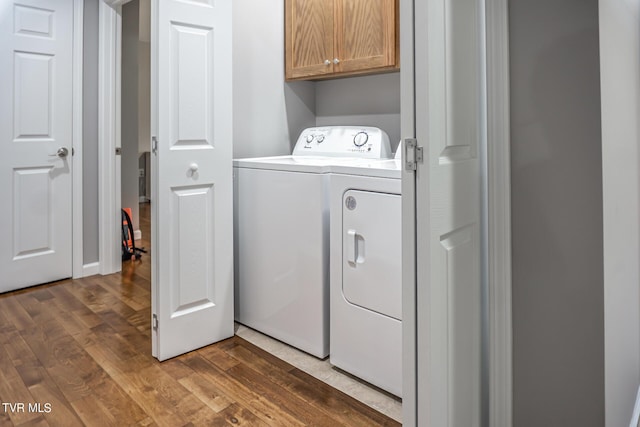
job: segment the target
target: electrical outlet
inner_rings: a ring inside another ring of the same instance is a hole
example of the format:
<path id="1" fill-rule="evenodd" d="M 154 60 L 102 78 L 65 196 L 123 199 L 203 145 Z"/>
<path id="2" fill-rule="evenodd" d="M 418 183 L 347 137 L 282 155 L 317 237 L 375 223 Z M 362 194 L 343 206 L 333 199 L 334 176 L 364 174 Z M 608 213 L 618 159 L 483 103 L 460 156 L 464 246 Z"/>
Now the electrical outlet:
<path id="1" fill-rule="evenodd" d="M 139 177 L 143 177 L 145 176 L 145 172 L 144 169 L 139 169 Z"/>

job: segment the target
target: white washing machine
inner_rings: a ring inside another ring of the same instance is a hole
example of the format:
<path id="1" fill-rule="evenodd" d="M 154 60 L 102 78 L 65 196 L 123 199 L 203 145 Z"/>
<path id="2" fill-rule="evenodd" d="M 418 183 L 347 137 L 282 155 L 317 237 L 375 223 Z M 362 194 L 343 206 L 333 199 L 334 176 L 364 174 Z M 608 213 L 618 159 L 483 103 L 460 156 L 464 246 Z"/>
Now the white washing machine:
<path id="1" fill-rule="evenodd" d="M 377 127 L 311 127 L 302 132 L 291 155 L 285 156 L 234 160 L 235 318 L 239 322 L 320 358 L 329 355 L 329 180 L 331 166 L 369 159 L 390 157 L 389 137 Z"/>
<path id="2" fill-rule="evenodd" d="M 401 248 L 401 170 L 400 159 L 362 162 L 358 164 L 332 167 L 330 201 L 331 206 L 330 215 L 330 328 L 331 364 L 397 396 L 402 396 L 402 309 Z"/>

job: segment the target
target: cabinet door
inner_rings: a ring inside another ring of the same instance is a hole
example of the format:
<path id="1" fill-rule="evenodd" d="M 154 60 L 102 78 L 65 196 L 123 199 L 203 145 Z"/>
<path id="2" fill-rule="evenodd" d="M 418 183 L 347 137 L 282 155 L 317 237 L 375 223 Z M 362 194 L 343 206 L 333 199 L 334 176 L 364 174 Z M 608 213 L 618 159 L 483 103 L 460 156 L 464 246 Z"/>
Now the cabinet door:
<path id="1" fill-rule="evenodd" d="M 285 33 L 286 67 L 286 79 L 302 78 L 309 76 L 318 76 L 334 72 L 333 63 L 329 61 L 333 59 L 334 33 L 334 0 L 285 0 L 285 20 L 287 27 Z"/>
<path id="2" fill-rule="evenodd" d="M 397 65 L 396 27 L 397 15 L 397 0 L 335 0 L 336 33 L 335 38 L 335 61 L 334 72 L 351 72 L 386 67 L 392 67 Z"/>

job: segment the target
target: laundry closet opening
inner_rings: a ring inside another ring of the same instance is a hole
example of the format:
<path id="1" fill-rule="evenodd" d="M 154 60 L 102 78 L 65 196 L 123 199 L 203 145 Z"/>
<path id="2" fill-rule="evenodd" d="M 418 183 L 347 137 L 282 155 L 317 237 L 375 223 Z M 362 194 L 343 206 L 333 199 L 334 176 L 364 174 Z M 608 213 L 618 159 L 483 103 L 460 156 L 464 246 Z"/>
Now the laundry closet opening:
<path id="1" fill-rule="evenodd" d="M 151 150 L 150 95 L 150 0 L 134 0 L 122 6 L 121 83 L 121 148 L 120 152 L 121 164 L 121 174 L 120 203 L 122 208 L 130 211 L 137 248 L 150 249 L 150 209 L 151 195 L 150 154 Z M 140 260 L 145 264 L 151 264 L 151 259 L 148 255 Z"/>
<path id="2" fill-rule="evenodd" d="M 300 6 L 303 2 L 235 0 L 233 14 L 233 139 L 235 210 L 234 273 L 236 297 L 235 319 L 242 324 L 235 333 L 263 347 L 277 356 L 344 391 L 359 390 L 353 396 L 400 422 L 402 409 L 401 399 L 356 377 L 357 373 L 337 368 L 331 362 L 332 347 L 328 349 L 329 356 L 324 359 L 317 358 L 295 348 L 303 336 L 288 341 L 286 331 L 279 334 L 274 328 L 283 324 L 284 310 L 289 314 L 306 311 L 294 302 L 299 299 L 291 280 L 286 279 L 300 264 L 317 262 L 318 250 L 306 257 L 293 246 L 296 236 L 311 235 L 298 227 L 315 228 L 322 224 L 320 212 L 309 212 L 309 206 L 320 204 L 313 195 L 317 195 L 321 184 L 300 192 L 302 185 L 293 177 L 301 177 L 312 186 L 321 167 L 311 166 L 307 172 L 285 174 L 262 165 L 241 159 L 291 155 L 300 136 L 314 136 L 311 147 L 322 146 L 328 139 L 318 142 L 318 136 L 327 137 L 328 131 L 319 128 L 341 126 L 379 128 L 388 135 L 391 151 L 395 153 L 401 136 L 401 78 L 398 72 L 315 81 L 286 81 L 285 74 L 287 27 L 285 20 L 286 11 Z M 272 277 L 263 277 L 265 292 L 280 301 L 267 308 L 254 300 L 244 305 L 250 292 L 243 292 L 261 283 L 256 271 L 272 271 Z M 400 222 L 375 209 L 375 220 L 381 228 L 400 231 Z M 242 192 L 259 195 L 273 194 L 272 202 L 264 200 L 261 208 L 244 198 Z M 275 305 L 283 308 L 278 315 L 280 319 L 260 325 L 259 319 L 266 320 Z M 280 183 L 280 189 L 267 188 L 267 178 L 255 178 L 260 174 Z M 287 223 L 289 227 L 278 238 L 270 231 Z M 349 295 L 356 304 L 369 304 L 356 292 Z M 261 256 L 256 253 L 259 236 L 272 236 L 265 238 Z M 387 347 L 402 347 L 401 334 L 397 334 L 399 342 L 386 342 Z M 329 259 L 337 254 L 330 252 L 323 274 L 330 275 Z M 327 186 L 326 221 L 329 222 L 329 190 Z M 271 339 L 270 335 L 289 343 L 292 347 Z M 354 357 L 365 364 L 372 357 Z M 309 214 L 294 215 L 296 207 Z M 298 323 L 309 322 L 310 314 L 300 319 Z M 271 267 L 259 262 L 266 259 L 273 262 Z M 401 277 L 397 277 L 394 284 L 401 288 Z M 344 179 L 343 184 L 351 186 L 352 179 Z M 370 178 L 357 176 L 359 183 Z M 373 291 L 370 296 L 385 298 Z M 401 255 L 398 251 L 394 258 L 399 262 Z M 367 197 L 359 207 L 366 208 Z M 278 206 L 289 211 L 278 213 Z M 325 244 L 331 246 L 327 232 Z M 322 279 L 318 277 L 309 277 L 309 281 Z M 297 20 L 304 21 L 305 16 L 298 16 Z M 253 238 L 254 245 L 246 245 Z M 293 72 L 302 72 L 302 66 Z M 293 318 L 284 323 L 297 321 Z"/>
<path id="3" fill-rule="evenodd" d="M 234 0 L 233 7 L 233 159 L 290 155 L 299 136 L 305 129 L 332 126 L 376 127 L 388 135 L 391 152 L 396 152 L 400 138 L 401 97 L 399 72 L 317 81 L 285 81 L 284 59 L 285 55 L 284 1 L 257 2 L 248 0 Z M 154 159 L 151 153 L 150 58 L 150 0 L 134 0 L 122 5 L 121 95 L 120 200 L 122 208 L 131 208 L 137 244 L 150 251 L 151 247 L 151 175 L 150 164 Z M 332 365 L 329 358 L 317 358 L 237 322 L 235 330 L 237 335 L 396 420 L 401 421 L 402 403 L 400 398 Z M 151 253 L 146 253 L 137 261 L 122 261 L 122 275 L 135 274 L 151 277 Z M 382 214 L 375 219 L 381 227 L 400 231 L 400 221 Z M 402 343 L 399 333 L 397 342 L 387 344 L 401 349 Z M 237 287 L 239 259 L 236 252 L 235 273 Z M 401 278 L 397 277 L 396 286 L 401 287 Z M 308 202 L 302 198 L 297 203 L 303 205 Z M 395 260 L 399 262 L 401 255 L 398 250 Z M 265 252 L 264 256 L 276 256 Z"/>

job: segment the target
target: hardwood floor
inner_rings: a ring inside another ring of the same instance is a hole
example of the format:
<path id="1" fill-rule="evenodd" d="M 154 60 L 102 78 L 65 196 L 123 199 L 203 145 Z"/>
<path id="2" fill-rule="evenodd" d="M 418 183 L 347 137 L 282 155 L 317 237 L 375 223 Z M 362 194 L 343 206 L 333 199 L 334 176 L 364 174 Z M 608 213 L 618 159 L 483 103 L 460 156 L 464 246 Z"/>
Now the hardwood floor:
<path id="1" fill-rule="evenodd" d="M 121 426 L 126 425 L 157 426 L 299 426 L 306 425 L 329 426 L 345 425 L 358 426 L 396 425 L 400 424 L 240 338 L 235 337 L 161 363 L 151 356 L 150 327 L 150 258 L 146 253 L 140 261 L 124 263 L 122 273 L 64 281 L 0 295 L 0 426 L 6 426 Z M 148 223 L 141 222 L 143 237 L 149 236 Z M 148 241 L 143 240 L 142 245 L 148 247 Z"/>

